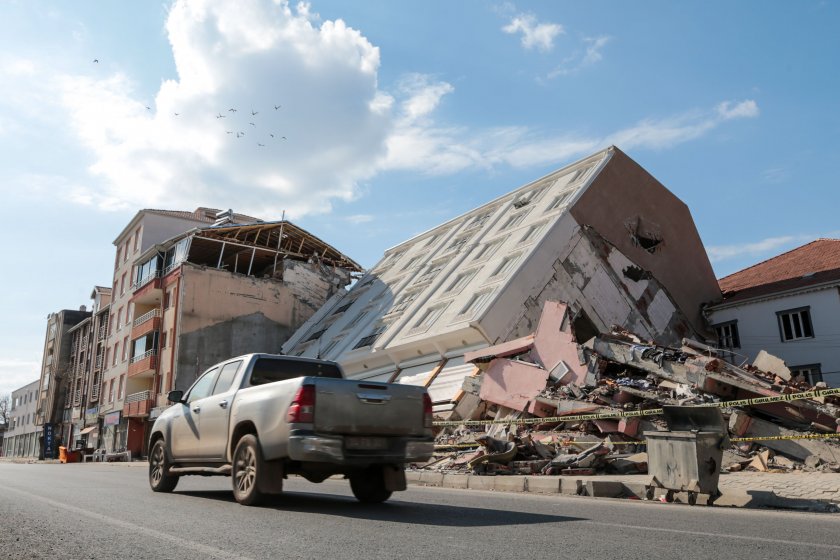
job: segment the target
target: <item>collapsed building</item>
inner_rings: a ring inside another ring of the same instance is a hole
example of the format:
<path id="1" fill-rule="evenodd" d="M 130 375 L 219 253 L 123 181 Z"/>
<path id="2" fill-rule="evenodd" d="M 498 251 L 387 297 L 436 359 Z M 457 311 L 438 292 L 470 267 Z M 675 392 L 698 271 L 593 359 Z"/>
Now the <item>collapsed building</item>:
<path id="1" fill-rule="evenodd" d="M 635 474 L 648 472 L 644 433 L 665 428 L 662 405 L 719 407 L 727 421 L 733 447 L 726 450 L 721 467 L 733 471 L 748 469 L 763 471 L 820 470 L 840 472 L 840 438 L 834 437 L 840 433 L 840 390 L 825 388 L 825 383 L 813 387 L 805 381 L 793 378 L 780 361 L 765 353 L 752 365 L 737 367 L 722 359 L 726 352 L 685 338 L 679 346 L 662 346 L 617 329 L 582 342 L 577 338 L 568 307 L 561 302 L 547 302 L 534 334 L 466 354 L 465 359 L 480 369 L 462 385 L 466 396 L 448 422 L 440 423 L 438 455 L 423 468 L 448 471 L 469 470 L 477 474 Z"/>
<path id="2" fill-rule="evenodd" d="M 617 147 L 610 147 L 528 184 L 387 250 L 383 258 L 347 292 L 336 294 L 283 345 L 284 353 L 337 360 L 351 378 L 413 384 L 428 387 L 438 418 L 447 418 L 472 404 L 461 384 L 476 372 L 476 366 L 465 359 L 467 353 L 532 334 L 547 300 L 568 301 L 571 325 L 583 341 L 617 326 L 660 344 L 676 344 L 685 337 L 706 339 L 700 303 L 720 298 L 719 287 L 687 206 Z"/>

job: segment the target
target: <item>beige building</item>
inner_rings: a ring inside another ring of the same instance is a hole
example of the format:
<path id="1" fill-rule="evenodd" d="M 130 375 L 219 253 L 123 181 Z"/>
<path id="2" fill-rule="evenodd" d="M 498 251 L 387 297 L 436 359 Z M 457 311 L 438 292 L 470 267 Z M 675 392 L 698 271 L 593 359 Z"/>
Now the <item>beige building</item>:
<path id="1" fill-rule="evenodd" d="M 36 413 L 39 384 L 37 380 L 12 392 L 10 406 L 8 413 L 9 422 L 3 435 L 4 439 L 2 448 L 4 457 L 37 457 L 40 449 L 39 436 L 42 428 L 37 424 Z"/>
<path id="2" fill-rule="evenodd" d="M 463 358 L 465 352 L 533 333 L 545 300 L 560 300 L 569 303 L 577 336 L 583 339 L 617 325 L 662 344 L 675 343 L 685 336 L 706 336 L 700 304 L 720 297 L 720 291 L 688 208 L 645 170 L 614 146 L 519 188 L 394 247 L 349 292 L 335 296 L 283 346 L 284 353 L 338 360 L 351 377 L 428 386 L 438 414 L 452 410 L 460 397 L 462 380 L 474 370 Z"/>
<path id="3" fill-rule="evenodd" d="M 288 221 L 237 223 L 237 215 L 221 216 L 214 225 L 204 225 L 150 246 L 131 259 L 135 272 L 127 305 L 132 309 L 131 324 L 123 345 L 127 353 L 126 381 L 121 387 L 125 393 L 121 413 L 127 428 L 126 447 L 134 453 L 143 453 L 149 423 L 168 403 L 165 395 L 172 389 L 187 389 L 197 377 L 211 365 L 236 355 L 276 350 L 335 293 L 341 291 L 351 282 L 351 273 L 362 272 L 358 264 L 316 237 Z"/>

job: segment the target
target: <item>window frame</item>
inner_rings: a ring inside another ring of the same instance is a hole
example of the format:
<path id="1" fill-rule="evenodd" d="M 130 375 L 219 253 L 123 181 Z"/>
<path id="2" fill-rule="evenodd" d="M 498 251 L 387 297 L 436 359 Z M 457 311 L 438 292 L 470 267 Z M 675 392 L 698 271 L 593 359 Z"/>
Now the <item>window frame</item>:
<path id="1" fill-rule="evenodd" d="M 802 340 L 814 339 L 815 337 L 813 326 L 813 322 L 810 311 L 810 306 L 799 307 L 778 311 L 776 313 L 779 330 L 780 339 L 782 343 L 794 342 Z M 792 320 L 792 316 L 798 316 L 800 322 L 799 326 L 803 336 L 795 336 L 795 325 Z M 785 317 L 790 317 L 791 321 L 789 326 L 791 334 L 794 335 L 790 338 L 786 338 L 785 323 Z M 807 324 L 801 320 L 803 317 L 807 318 Z M 806 328 L 811 333 L 806 335 Z"/>
<path id="2" fill-rule="evenodd" d="M 718 348 L 729 350 L 741 348 L 740 337 L 738 326 L 738 319 L 721 322 L 711 326 L 716 332 Z M 723 329 L 728 327 L 730 328 L 730 334 L 727 336 L 733 341 L 733 345 L 726 345 L 721 342 L 726 338 L 722 336 L 718 329 Z M 734 332 L 732 329 L 734 326 Z"/>

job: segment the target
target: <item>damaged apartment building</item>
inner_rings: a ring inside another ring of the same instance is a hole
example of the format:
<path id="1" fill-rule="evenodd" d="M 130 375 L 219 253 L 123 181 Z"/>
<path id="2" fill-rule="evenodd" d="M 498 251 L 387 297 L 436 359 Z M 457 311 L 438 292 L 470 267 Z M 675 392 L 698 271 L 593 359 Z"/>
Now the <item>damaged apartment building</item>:
<path id="1" fill-rule="evenodd" d="M 284 353 L 337 360 L 352 378 L 427 386 L 437 415 L 446 417 L 463 396 L 463 379 L 475 371 L 475 366 L 465 361 L 463 354 L 533 333 L 546 300 L 567 301 L 577 339 L 584 340 L 617 326 L 659 344 L 676 344 L 684 337 L 707 338 L 700 304 L 720 298 L 720 290 L 687 206 L 618 148 L 610 147 L 520 188 L 389 249 L 379 263 L 347 292 L 336 294 L 296 332 L 283 347 Z"/>
<path id="2" fill-rule="evenodd" d="M 126 394 L 122 415 L 128 419 L 129 429 L 145 433 L 146 424 L 168 405 L 166 395 L 172 389 L 186 390 L 200 374 L 215 363 L 237 355 L 276 349 L 333 295 L 351 282 L 351 273 L 361 272 L 359 265 L 326 243 L 288 221 L 237 224 L 221 219 L 214 225 L 194 229 L 151 247 L 137 257 L 131 302 L 134 318 L 130 336 Z"/>

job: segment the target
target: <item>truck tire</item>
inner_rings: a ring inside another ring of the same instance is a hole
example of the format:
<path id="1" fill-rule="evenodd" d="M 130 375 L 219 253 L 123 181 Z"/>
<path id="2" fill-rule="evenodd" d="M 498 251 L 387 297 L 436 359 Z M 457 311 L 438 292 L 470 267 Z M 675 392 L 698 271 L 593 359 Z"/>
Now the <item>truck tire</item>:
<path id="1" fill-rule="evenodd" d="M 357 474 L 350 476 L 350 483 L 351 489 L 354 495 L 360 502 L 367 503 L 382 503 L 390 498 L 392 492 L 386 489 L 384 476 L 381 468 L 371 468 Z"/>
<path id="2" fill-rule="evenodd" d="M 169 463 L 164 440 L 159 438 L 155 443 L 149 456 L 149 481 L 152 491 L 169 493 L 173 491 L 178 483 L 179 477 L 168 474 L 169 467 Z"/>
<path id="3" fill-rule="evenodd" d="M 252 434 L 246 434 L 238 442 L 234 452 L 232 470 L 233 493 L 237 502 L 243 505 L 250 506 L 258 505 L 264 501 L 266 495 L 260 491 L 261 483 L 261 478 L 267 475 L 265 471 L 261 451 L 257 437 Z"/>

